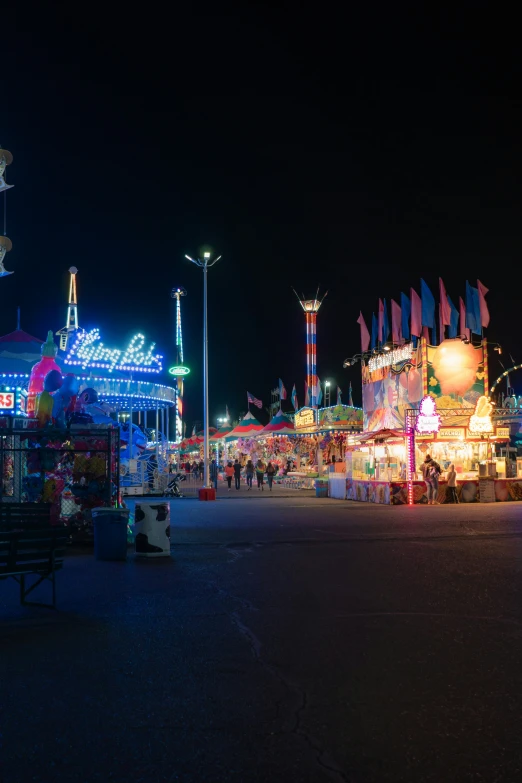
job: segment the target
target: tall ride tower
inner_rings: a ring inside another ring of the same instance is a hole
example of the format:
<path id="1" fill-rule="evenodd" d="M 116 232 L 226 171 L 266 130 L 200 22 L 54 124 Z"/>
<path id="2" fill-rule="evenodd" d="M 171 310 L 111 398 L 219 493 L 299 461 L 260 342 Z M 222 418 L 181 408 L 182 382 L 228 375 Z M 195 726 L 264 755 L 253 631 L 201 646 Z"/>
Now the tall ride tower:
<path id="1" fill-rule="evenodd" d="M 319 297 L 319 288 L 314 299 L 305 299 L 303 294 L 302 298 L 295 292 L 305 314 L 306 322 L 306 343 L 307 383 L 309 398 L 309 403 L 311 407 L 317 407 L 319 390 L 318 387 L 317 364 L 317 347 L 316 336 L 317 314 L 327 294 L 327 291 L 320 300 Z"/>
<path id="2" fill-rule="evenodd" d="M 60 350 L 66 351 L 70 336 L 79 332 L 85 331 L 79 328 L 78 321 L 77 296 L 76 283 L 76 277 L 78 270 L 73 266 L 69 268 L 70 278 L 69 295 L 67 312 L 66 325 L 56 333 L 60 338 Z"/>
<path id="3" fill-rule="evenodd" d="M 176 364 L 180 366 L 184 364 L 183 351 L 182 329 L 180 301 L 182 297 L 187 295 L 186 289 L 182 287 L 174 287 L 171 292 L 171 297 L 176 300 L 176 324 L 175 328 L 176 358 Z M 183 439 L 183 426 L 182 422 L 183 416 L 183 376 L 177 376 L 176 381 L 177 389 L 175 419 L 175 439 L 178 444 Z"/>

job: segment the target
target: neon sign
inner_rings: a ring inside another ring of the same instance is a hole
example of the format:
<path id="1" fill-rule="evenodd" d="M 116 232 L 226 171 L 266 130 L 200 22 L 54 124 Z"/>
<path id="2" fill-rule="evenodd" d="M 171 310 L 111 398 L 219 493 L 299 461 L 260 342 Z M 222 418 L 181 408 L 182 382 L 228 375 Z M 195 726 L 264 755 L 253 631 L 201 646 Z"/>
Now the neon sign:
<path id="1" fill-rule="evenodd" d="M 441 417 L 436 411 L 436 407 L 435 400 L 429 395 L 422 399 L 419 410 L 419 414 L 416 423 L 416 431 L 420 434 L 425 434 L 438 433 L 441 426 Z"/>
<path id="2" fill-rule="evenodd" d="M 185 366 L 177 365 L 169 368 L 168 373 L 176 377 L 186 376 L 190 373 L 190 369 Z"/>
<path id="3" fill-rule="evenodd" d="M 139 333 L 134 336 L 124 350 L 107 348 L 101 341 L 99 329 L 94 329 L 78 335 L 65 360 L 65 364 L 79 366 L 83 369 L 92 368 L 106 369 L 110 371 L 117 370 L 132 372 L 158 373 L 162 371 L 161 355 L 152 353 L 155 345 L 151 343 L 148 349 L 144 351 L 145 337 Z"/>
<path id="4" fill-rule="evenodd" d="M 14 409 L 15 405 L 15 395 L 11 392 L 7 393 L 3 392 L 0 392 L 0 410 L 9 410 Z"/>
<path id="5" fill-rule="evenodd" d="M 368 363 L 368 367 L 370 372 L 407 361 L 411 359 L 413 354 L 413 342 L 395 349 L 371 358 Z"/>
<path id="6" fill-rule="evenodd" d="M 482 434 L 491 433 L 493 432 L 493 424 L 491 418 L 492 406 L 487 397 L 481 396 L 477 402 L 474 414 L 470 417 L 469 428 L 470 433 Z"/>

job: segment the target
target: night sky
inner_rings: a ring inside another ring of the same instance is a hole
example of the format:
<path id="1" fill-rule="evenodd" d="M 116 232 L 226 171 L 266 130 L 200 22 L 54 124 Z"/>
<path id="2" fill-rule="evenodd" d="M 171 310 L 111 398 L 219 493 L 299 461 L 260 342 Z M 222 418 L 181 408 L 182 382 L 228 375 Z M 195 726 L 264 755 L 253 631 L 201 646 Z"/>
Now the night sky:
<path id="1" fill-rule="evenodd" d="M 440 274 L 454 302 L 478 276 L 490 289 L 490 339 L 503 343 L 505 363 L 522 362 L 520 337 L 522 232 L 521 65 L 517 27 L 486 3 L 460 4 L 458 14 L 429 16 L 415 5 L 368 6 L 366 13 L 348 4 L 338 17 L 332 7 L 281 2 L 273 9 L 254 2 L 235 11 L 198 5 L 198 14 L 148 3 L 138 11 L 116 13 L 95 5 L 17 6 L 3 21 L 0 141 L 15 156 L 6 178 L 15 188 L 8 193 L 7 233 L 14 245 L 5 265 L 16 274 L 0 280 L 0 333 L 16 328 L 16 305 L 21 306 L 23 328 L 40 338 L 64 325 L 68 266 L 78 266 L 80 325 L 100 327 L 105 343 L 122 343 L 140 329 L 156 343 L 168 363 L 174 360 L 172 286 L 184 285 L 189 294 L 183 301 L 185 362 L 193 370 L 186 388 L 186 422 L 202 418 L 201 371 L 201 273 L 182 257 L 208 244 L 224 257 L 210 273 L 211 412 L 213 419 L 228 405 L 233 416 L 246 409 L 246 390 L 269 402 L 269 391 L 281 376 L 289 391 L 295 381 L 301 405 L 305 373 L 304 318 L 291 286 L 313 297 L 318 285 L 329 292 L 318 318 L 318 375 L 347 390 L 352 379 L 356 404 L 360 402 L 360 370 L 342 370 L 343 360 L 359 350 L 358 310 L 369 320 L 379 297 L 396 298 L 423 277 L 436 293 Z"/>

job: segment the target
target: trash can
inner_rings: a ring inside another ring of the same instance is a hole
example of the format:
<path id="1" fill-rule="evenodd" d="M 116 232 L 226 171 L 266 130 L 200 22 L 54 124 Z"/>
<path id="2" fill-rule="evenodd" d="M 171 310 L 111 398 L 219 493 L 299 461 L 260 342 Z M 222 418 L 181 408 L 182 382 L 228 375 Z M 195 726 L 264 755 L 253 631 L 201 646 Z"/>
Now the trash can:
<path id="1" fill-rule="evenodd" d="M 123 508 L 99 507 L 92 509 L 92 514 L 94 529 L 94 552 L 97 560 L 126 560 L 127 554 L 127 531 L 129 515 L 129 509 Z"/>
<path id="2" fill-rule="evenodd" d="M 170 502 L 161 502 L 159 503 L 136 503 L 135 510 L 135 553 L 137 557 L 147 557 L 170 556 Z"/>

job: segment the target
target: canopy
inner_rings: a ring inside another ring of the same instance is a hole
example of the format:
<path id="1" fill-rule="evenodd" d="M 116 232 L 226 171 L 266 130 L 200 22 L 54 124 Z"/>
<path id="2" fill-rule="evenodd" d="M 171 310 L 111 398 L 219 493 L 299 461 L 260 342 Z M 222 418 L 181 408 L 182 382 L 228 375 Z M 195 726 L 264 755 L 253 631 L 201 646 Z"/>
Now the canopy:
<path id="1" fill-rule="evenodd" d="M 286 435 L 295 434 L 295 429 L 293 421 L 280 410 L 263 429 L 260 434 L 268 433 L 275 435 Z"/>
<path id="2" fill-rule="evenodd" d="M 231 432 L 232 428 L 228 425 L 223 425 L 211 436 L 210 440 L 218 440 L 222 439 Z"/>
<path id="3" fill-rule="evenodd" d="M 251 436 L 259 432 L 263 429 L 263 426 L 249 411 L 241 422 L 228 434 L 227 439 L 236 439 Z"/>
<path id="4" fill-rule="evenodd" d="M 365 442 L 379 440 L 386 440 L 392 438 L 397 438 L 402 439 L 405 437 L 405 433 L 398 430 L 392 429 L 383 429 L 372 432 L 364 434 L 355 438 L 360 442 Z"/>

